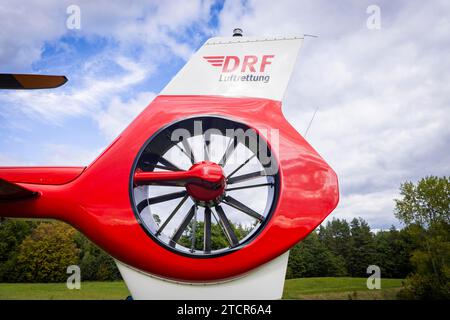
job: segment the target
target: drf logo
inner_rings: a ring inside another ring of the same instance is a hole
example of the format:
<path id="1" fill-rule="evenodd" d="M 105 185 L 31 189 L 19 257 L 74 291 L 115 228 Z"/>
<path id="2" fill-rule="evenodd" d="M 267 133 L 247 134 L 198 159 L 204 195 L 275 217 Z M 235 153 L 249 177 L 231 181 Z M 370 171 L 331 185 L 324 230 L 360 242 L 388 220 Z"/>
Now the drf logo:
<path id="1" fill-rule="evenodd" d="M 258 72 L 261 73 L 265 72 L 267 66 L 271 64 L 272 60 L 275 56 L 273 55 L 264 55 L 260 57 L 253 55 L 246 55 L 242 57 L 234 56 L 202 56 L 211 65 L 215 67 L 222 67 L 221 70 L 222 73 L 228 73 L 236 71 L 244 73 L 248 71 L 254 73 Z"/>

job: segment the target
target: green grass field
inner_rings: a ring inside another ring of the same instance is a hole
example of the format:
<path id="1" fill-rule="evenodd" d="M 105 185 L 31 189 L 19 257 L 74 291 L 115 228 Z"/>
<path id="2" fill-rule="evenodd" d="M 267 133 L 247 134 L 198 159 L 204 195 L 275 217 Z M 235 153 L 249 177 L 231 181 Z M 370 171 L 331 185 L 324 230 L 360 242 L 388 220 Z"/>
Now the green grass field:
<path id="1" fill-rule="evenodd" d="M 371 290 L 367 289 L 366 278 L 332 277 L 322 277 L 320 278 L 307 278 L 286 280 L 284 290 L 283 299 L 328 300 L 355 299 L 364 300 L 395 300 L 397 292 L 401 289 L 403 279 L 381 279 L 381 290 Z"/>
<path id="2" fill-rule="evenodd" d="M 397 293 L 401 286 L 402 279 L 381 279 L 382 290 L 368 290 L 366 286 L 366 278 L 305 278 L 298 279 L 286 280 L 283 298 L 286 299 L 389 299 L 395 299 Z M 125 299 L 129 294 L 128 290 L 123 281 L 115 282 L 82 282 L 80 290 L 68 290 L 64 283 L 48 284 L 12 284 L 6 283 L 0 284 L 0 300 L 9 299 L 39 299 L 44 300 L 53 299 L 57 300 L 68 299 L 107 299 L 116 300 Z"/>
<path id="3" fill-rule="evenodd" d="M 86 300 L 95 300 L 106 299 L 117 300 L 124 299 L 130 294 L 123 280 L 113 282 L 82 282 L 80 290 L 68 290 L 65 283 L 26 284 L 18 283 L 11 284 L 9 283 L 0 284 L 0 299 L 18 299 L 61 300 L 65 299 Z"/>

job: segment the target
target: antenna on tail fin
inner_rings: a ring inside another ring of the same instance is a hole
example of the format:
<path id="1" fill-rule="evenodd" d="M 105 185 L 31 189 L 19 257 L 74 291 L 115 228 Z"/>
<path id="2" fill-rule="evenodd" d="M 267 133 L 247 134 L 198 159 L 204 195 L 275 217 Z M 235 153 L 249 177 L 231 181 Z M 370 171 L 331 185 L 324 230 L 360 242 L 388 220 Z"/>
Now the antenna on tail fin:
<path id="1" fill-rule="evenodd" d="M 240 28 L 235 28 L 233 31 L 233 37 L 242 37 L 243 35 L 243 30 Z"/>

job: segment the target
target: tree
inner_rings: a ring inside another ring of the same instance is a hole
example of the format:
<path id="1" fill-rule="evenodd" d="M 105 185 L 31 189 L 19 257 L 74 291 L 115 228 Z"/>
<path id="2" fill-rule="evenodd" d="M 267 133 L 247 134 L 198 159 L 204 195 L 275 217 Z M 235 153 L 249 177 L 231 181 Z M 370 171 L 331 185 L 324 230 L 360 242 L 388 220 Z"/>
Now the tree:
<path id="1" fill-rule="evenodd" d="M 383 278 L 404 278 L 413 270 L 410 261 L 413 248 L 413 243 L 410 239 L 407 229 L 398 230 L 393 226 L 387 231 L 380 231 L 374 236 L 375 242 L 375 264 L 381 268 L 381 274 Z"/>
<path id="2" fill-rule="evenodd" d="M 401 199 L 395 199 L 395 216 L 407 225 L 416 224 L 421 226 L 426 229 L 434 224 L 439 223 L 450 224 L 450 182 L 449 177 L 440 177 L 431 176 L 421 179 L 416 186 L 411 182 L 403 183 L 400 188 Z"/>
<path id="3" fill-rule="evenodd" d="M 314 231 L 305 239 L 292 248 L 290 252 L 286 278 L 332 276 L 342 276 L 346 274 L 345 262 L 342 257 L 339 257 L 333 254 L 321 241 L 316 231 Z"/>
<path id="4" fill-rule="evenodd" d="M 216 250 L 230 246 L 230 244 L 227 239 L 220 225 L 213 223 L 211 225 L 211 249 Z M 195 230 L 195 246 L 194 246 L 196 250 L 203 250 L 204 228 L 204 221 L 196 221 Z M 180 239 L 178 243 L 183 246 L 187 248 L 191 248 L 192 244 L 192 231 L 193 221 L 188 226 Z M 242 239 L 250 232 L 251 228 L 246 228 L 240 224 L 235 224 L 231 223 L 231 227 L 239 241 Z"/>
<path id="5" fill-rule="evenodd" d="M 31 234 L 31 233 L 38 224 L 37 222 L 18 219 L 4 219 L 0 225 L 0 282 L 15 282 L 20 281 L 21 275 L 16 269 L 17 253 L 18 247 L 25 238 Z"/>
<path id="6" fill-rule="evenodd" d="M 350 226 L 352 239 L 351 244 L 351 253 L 347 262 L 349 267 L 348 269 L 351 276 L 358 277 L 365 277 L 367 274 L 367 266 L 375 264 L 375 244 L 373 235 L 367 222 L 360 218 L 355 218 L 351 221 Z"/>
<path id="7" fill-rule="evenodd" d="M 79 250 L 79 256 L 81 275 L 81 279 L 84 281 L 88 280 L 91 281 L 98 281 L 117 280 L 121 279 L 120 273 L 112 257 L 94 244 L 78 231 L 75 237 L 75 242 Z"/>
<path id="8" fill-rule="evenodd" d="M 12 252 L 18 247 L 25 237 L 31 234 L 32 230 L 36 227 L 36 223 L 31 221 L 15 219 L 5 219 L 0 225 L 0 262 L 3 262 L 7 260 L 11 252 Z"/>
<path id="9" fill-rule="evenodd" d="M 59 222 L 53 222 L 49 223 L 40 223 L 38 227 L 28 236 L 23 240 L 18 249 L 17 260 L 17 270 L 21 272 L 26 282 L 59 282 L 67 280 L 66 270 L 69 265 L 77 264 L 78 260 L 78 250 L 74 242 L 75 230 L 66 224 Z"/>
<path id="10" fill-rule="evenodd" d="M 341 257 L 345 262 L 346 270 L 349 270 L 350 266 L 350 259 L 352 247 L 352 237 L 350 229 L 350 226 L 346 220 L 342 219 L 334 219 L 327 222 L 326 226 L 319 226 L 319 238 L 324 245 L 335 255 Z"/>
<path id="11" fill-rule="evenodd" d="M 430 299 L 450 299 L 450 181 L 448 177 L 440 177 L 430 176 L 420 180 L 416 185 L 411 182 L 407 182 L 401 185 L 400 190 L 401 198 L 395 200 L 395 214 L 408 228 L 409 233 L 417 245 L 417 249 L 413 251 L 411 260 L 414 270 L 405 283 L 405 289 L 400 292 L 401 298 Z"/>

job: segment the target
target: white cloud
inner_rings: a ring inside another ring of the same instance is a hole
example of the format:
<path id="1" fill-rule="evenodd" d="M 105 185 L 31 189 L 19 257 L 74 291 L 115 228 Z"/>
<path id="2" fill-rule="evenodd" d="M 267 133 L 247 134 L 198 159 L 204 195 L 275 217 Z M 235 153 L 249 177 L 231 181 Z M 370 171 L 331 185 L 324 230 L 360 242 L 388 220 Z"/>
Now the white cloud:
<path id="1" fill-rule="evenodd" d="M 100 128 L 107 137 L 112 139 L 116 136 L 142 111 L 146 108 L 156 95 L 154 92 L 142 92 L 137 95 L 137 97 L 127 101 L 123 101 L 118 97 L 113 98 L 108 107 L 97 115 L 95 117 L 98 122 Z"/>
<path id="2" fill-rule="evenodd" d="M 55 40 L 66 32 L 65 25 L 65 7 L 63 1 L 35 1 L 17 2 L 13 3 L 6 1 L 0 2 L 0 19 L 1 23 L 0 36 L 0 60 L 2 63 L 2 72 L 15 72 L 17 73 L 29 71 L 31 64 L 35 61 L 40 58 L 44 41 L 51 41 Z"/>
<path id="3" fill-rule="evenodd" d="M 43 157 L 39 159 L 31 160 L 23 160 L 23 158 L 0 154 L 0 166 L 39 166 L 43 165 L 48 166 L 85 166 L 92 162 L 101 152 L 105 147 L 91 150 L 85 148 L 72 145 L 62 144 L 52 144 L 44 143 L 41 145 Z"/>
<path id="4" fill-rule="evenodd" d="M 144 67 L 124 57 L 117 57 L 114 61 L 121 67 L 124 72 L 123 74 L 107 79 L 101 78 L 98 76 L 95 68 L 85 76 L 81 87 L 66 91 L 62 90 L 50 91 L 11 91 L 5 94 L 0 98 L 3 103 L 14 106 L 15 109 L 28 116 L 56 123 L 68 117 L 89 116 L 99 120 L 98 114 L 106 112 L 102 110 L 104 105 L 111 101 L 119 98 L 121 93 L 125 92 L 135 85 L 144 80 L 149 70 L 149 67 Z"/>
<path id="5" fill-rule="evenodd" d="M 100 132 L 109 142 L 128 125 L 151 101 L 155 95 L 150 88 L 142 90 L 142 84 L 156 74 L 156 67 L 177 57 L 187 59 L 201 39 L 201 34 L 210 32 L 207 26 L 211 1 L 190 1 L 188 5 L 183 1 L 136 1 L 126 5 L 121 1 L 76 1 L 81 11 L 81 30 L 67 30 L 66 25 L 66 8 L 74 1 L 47 0 L 31 1 L 18 4 L 0 3 L 0 60 L 2 64 L 2 72 L 16 72 L 65 73 L 69 76 L 69 83 L 58 90 L 0 92 L 0 108 L 7 122 L 0 124 L 0 129 L 6 130 L 3 139 L 7 146 L 11 138 L 18 138 L 29 128 L 23 124 L 23 117 L 30 118 L 45 126 L 54 125 L 63 126 L 68 119 L 79 118 L 86 122 L 92 119 L 97 123 Z M 96 132 L 91 133 L 96 142 L 90 142 L 90 145 L 100 145 L 100 148 L 45 142 L 45 128 L 39 138 L 29 137 L 21 143 L 25 151 L 28 144 L 41 146 L 30 162 L 28 155 L 15 152 L 13 158 L 6 153 L 0 155 L 0 165 L 85 165 L 94 160 L 106 143 L 98 138 Z M 61 41 L 63 35 L 79 40 L 87 41 L 87 45 L 95 47 L 98 41 L 106 41 L 103 51 L 91 51 L 71 42 Z M 44 49 L 48 44 L 58 55 L 43 56 Z M 83 55 L 87 57 L 80 61 L 70 61 L 71 57 L 79 60 Z"/>
<path id="6" fill-rule="evenodd" d="M 245 35 L 283 35 L 309 33 L 320 35 L 317 39 L 307 38 L 289 88 L 283 110 L 289 121 L 303 134 L 315 109 L 320 108 L 306 138 L 339 174 L 342 201 L 332 216 L 349 218 L 362 215 L 374 228 L 396 222 L 392 215 L 393 199 L 401 182 L 408 179 L 415 180 L 428 174 L 442 175 L 450 173 L 450 111 L 449 69 L 450 5 L 449 1 L 435 1 L 431 3 L 378 1 L 381 8 L 382 27 L 380 31 L 368 30 L 366 25 L 368 1 L 333 2 L 329 1 L 279 1 L 276 5 L 271 1 L 226 1 L 219 17 L 219 30 L 212 30 L 208 25 L 211 1 L 135 1 L 125 7 L 122 1 L 78 1 L 82 15 L 82 30 L 70 32 L 65 28 L 65 10 L 70 1 L 46 0 L 14 4 L 0 3 L 0 59 L 3 69 L 30 71 L 32 64 L 39 60 L 44 43 L 60 44 L 62 50 L 74 50 L 58 43 L 58 38 L 68 34 L 89 39 L 104 38 L 112 43 L 106 55 L 88 56 L 72 90 L 2 93 L 0 100 L 4 106 L 13 106 L 27 116 L 56 123 L 68 118 L 86 116 L 95 120 L 103 134 L 109 138 L 121 131 L 153 98 L 152 88 L 135 89 L 146 79 L 161 72 L 157 67 L 176 57 L 187 59 L 204 34 L 230 35 L 233 28 L 242 26 Z M 116 65 L 122 70 L 119 74 L 101 76 L 109 63 Z M 68 157 L 65 147 L 57 146 L 53 162 Z M 80 162 L 89 158 L 91 153 L 76 147 Z M 2 156 L 0 163 L 13 161 Z"/>
<path id="7" fill-rule="evenodd" d="M 366 9 L 370 2 L 284 1 L 274 5 L 270 2 L 253 1 L 240 2 L 234 1 L 226 4 L 221 14 L 220 34 L 227 35 L 234 26 L 242 27 L 247 35 L 317 34 L 319 39 L 306 38 L 287 93 L 283 111 L 289 121 L 303 134 L 315 109 L 320 108 L 306 138 L 336 171 L 340 181 L 341 199 L 338 207 L 331 217 L 364 217 L 374 227 L 393 223 L 393 199 L 401 183 L 407 180 L 416 180 L 428 174 L 442 175 L 450 173 L 450 129 L 448 125 L 450 121 L 450 75 L 443 71 L 450 69 L 450 56 L 446 53 L 450 50 L 449 2 L 439 1 L 425 4 L 417 1 L 395 3 L 383 1 L 377 4 L 381 7 L 382 29 L 378 31 L 366 29 Z"/>
<path id="8" fill-rule="evenodd" d="M 333 218 L 344 219 L 350 222 L 353 218 L 361 217 L 370 222 L 372 228 L 378 228 L 387 229 L 392 225 L 400 226 L 393 214 L 394 206 L 394 198 L 398 197 L 398 193 L 397 189 L 390 189 L 381 191 L 361 194 L 358 193 L 350 194 L 341 198 L 339 207 L 323 222 L 325 223 Z"/>
<path id="9" fill-rule="evenodd" d="M 47 155 L 45 159 L 42 159 L 46 165 L 53 166 L 85 166 L 92 162 L 101 152 L 105 148 L 101 148 L 92 150 L 88 150 L 84 148 L 71 145 L 61 144 L 44 144 L 44 150 L 46 155 Z M 31 165 L 36 165 L 34 164 L 28 164 Z"/>
<path id="10" fill-rule="evenodd" d="M 25 2 L 12 4 L 8 2 L 0 3 L 0 19 L 2 26 L 0 33 L 0 61 L 2 61 L 2 69 L 9 69 L 8 72 L 31 72 L 32 64 L 40 59 L 45 44 L 51 43 L 56 45 L 60 37 L 68 35 L 81 38 L 94 39 L 100 37 L 109 40 L 113 43 L 118 45 L 119 54 L 136 53 L 137 48 L 143 49 L 141 59 L 162 60 L 174 55 L 187 59 L 192 52 L 192 44 L 197 45 L 200 38 L 199 33 L 210 33 L 208 26 L 210 8 L 213 2 L 209 0 L 194 0 L 187 2 L 183 0 L 159 1 L 140 0 L 125 4 L 121 1 L 102 0 L 98 1 L 81 0 L 74 3 L 80 8 L 81 18 L 81 29 L 69 30 L 65 24 L 69 16 L 66 12 L 67 6 L 75 4 L 69 0 L 31 0 Z M 186 36 L 187 31 L 192 31 L 190 35 Z M 60 49 L 67 50 L 63 45 Z M 196 31 L 191 30 L 194 26 Z"/>
<path id="11" fill-rule="evenodd" d="M 98 39 L 105 39 L 110 43 L 103 52 L 89 55 L 70 76 L 70 83 L 61 89 L 49 91 L 29 91 L 1 92 L 0 100 L 8 113 L 19 112 L 38 121 L 60 124 L 66 119 L 76 117 L 91 117 L 97 122 L 101 131 L 109 138 L 114 134 L 121 131 L 126 124 L 154 98 L 154 92 L 140 92 L 136 87 L 155 74 L 155 67 L 176 57 L 187 59 L 193 52 L 193 46 L 197 45 L 201 34 L 210 32 L 207 27 L 212 1 L 190 1 L 188 5 L 180 0 L 166 2 L 156 1 L 136 1 L 125 6 L 122 1 L 77 1 L 81 14 L 81 30 L 68 30 L 65 23 L 67 18 L 66 9 L 71 1 L 48 0 L 44 1 L 29 1 L 25 4 L 14 5 L 8 4 L 0 4 L 0 18 L 2 25 L 0 32 L 0 59 L 2 67 L 12 72 L 30 71 L 40 61 L 44 46 L 49 43 L 69 56 L 77 56 L 76 47 L 60 41 L 62 35 L 68 35 L 89 40 L 93 46 Z M 63 70 L 64 61 L 54 62 L 47 58 L 52 67 Z M 115 66 L 124 72 L 118 73 L 110 67 Z"/>
<path id="12" fill-rule="evenodd" d="M 17 165 L 18 161 L 12 157 L 8 155 L 4 155 L 0 154 L 0 166 L 10 166 Z"/>

